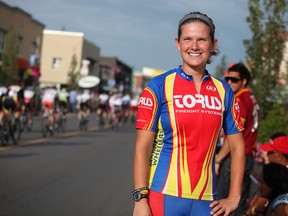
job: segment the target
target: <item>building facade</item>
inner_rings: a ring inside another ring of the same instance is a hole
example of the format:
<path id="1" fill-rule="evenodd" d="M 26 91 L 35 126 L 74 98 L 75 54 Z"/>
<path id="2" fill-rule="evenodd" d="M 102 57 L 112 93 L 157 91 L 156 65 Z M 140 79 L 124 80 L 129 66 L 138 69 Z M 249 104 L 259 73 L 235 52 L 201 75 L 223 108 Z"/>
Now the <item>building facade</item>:
<path id="1" fill-rule="evenodd" d="M 41 60 L 41 69 L 42 75 L 40 79 L 42 86 L 49 85 L 58 85 L 63 86 L 67 85 L 68 79 L 68 75 L 71 69 L 73 58 L 76 62 L 76 66 L 75 71 L 80 72 L 80 75 L 92 75 L 96 76 L 98 70 L 97 66 L 99 62 L 100 54 L 100 48 L 96 46 L 92 43 L 86 40 L 83 33 L 79 32 L 58 31 L 52 30 L 43 30 L 43 40 L 41 52 L 42 53 Z"/>
<path id="2" fill-rule="evenodd" d="M 12 7 L 0 1 L 0 61 L 0 65 L 2 65 L 2 60 L 4 48 L 8 33 L 12 31 L 16 37 L 16 44 L 18 52 L 17 56 L 18 60 L 18 67 L 23 78 L 30 75 L 39 78 L 41 72 L 39 70 L 39 58 L 41 54 L 40 49 L 42 41 L 42 33 L 45 27 L 45 25 L 34 19 L 31 15 L 17 7 Z M 29 74 L 25 75 L 25 71 L 30 68 Z"/>
<path id="3" fill-rule="evenodd" d="M 101 82 L 100 83 L 99 90 L 100 92 L 104 90 L 105 91 L 109 90 L 113 88 L 117 88 L 120 92 L 125 92 L 129 91 L 131 93 L 132 88 L 133 68 L 123 62 L 116 57 L 101 57 L 100 64 L 100 74 L 99 74 Z"/>

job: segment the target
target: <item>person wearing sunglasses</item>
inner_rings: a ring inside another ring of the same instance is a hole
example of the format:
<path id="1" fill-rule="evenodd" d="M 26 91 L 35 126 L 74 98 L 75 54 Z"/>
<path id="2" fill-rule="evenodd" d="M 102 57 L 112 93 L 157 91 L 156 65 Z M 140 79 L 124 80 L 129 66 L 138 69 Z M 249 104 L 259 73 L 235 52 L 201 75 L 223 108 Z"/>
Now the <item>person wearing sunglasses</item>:
<path id="1" fill-rule="evenodd" d="M 259 123 L 259 107 L 255 98 L 252 92 L 248 87 L 250 79 L 250 73 L 246 66 L 242 63 L 237 63 L 232 66 L 228 69 L 228 73 L 225 79 L 232 89 L 235 95 L 235 100 L 239 107 L 240 113 L 240 118 L 241 122 L 244 126 L 243 135 L 244 135 L 245 145 L 246 161 L 244 175 L 241 198 L 238 208 L 233 212 L 233 215 L 241 215 L 246 212 L 247 206 L 247 200 L 249 197 L 249 190 L 251 182 L 250 175 L 252 173 L 254 164 L 254 153 L 256 150 L 256 146 L 258 133 Z M 220 199 L 229 196 L 229 186 L 231 183 L 231 179 L 229 178 L 229 174 L 231 170 L 231 162 L 230 151 L 227 140 L 224 136 L 224 141 L 223 145 L 219 151 L 216 156 L 216 162 L 215 169 L 218 174 L 218 181 L 217 183 L 218 195 Z"/>

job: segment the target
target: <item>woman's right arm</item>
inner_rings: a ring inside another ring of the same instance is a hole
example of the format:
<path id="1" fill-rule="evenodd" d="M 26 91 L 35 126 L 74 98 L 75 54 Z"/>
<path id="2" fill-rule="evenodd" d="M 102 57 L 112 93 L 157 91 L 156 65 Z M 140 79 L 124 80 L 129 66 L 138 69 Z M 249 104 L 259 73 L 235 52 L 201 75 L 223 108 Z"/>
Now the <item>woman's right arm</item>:
<path id="1" fill-rule="evenodd" d="M 134 156 L 134 189 L 136 189 L 144 187 L 148 187 L 148 182 L 150 167 L 149 163 L 152 151 L 152 150 L 155 134 L 154 132 L 143 130 L 138 129 L 137 131 L 136 140 L 136 144 Z M 133 216 L 151 216 L 151 213 L 150 208 L 148 204 L 148 201 L 145 197 L 138 202 L 135 202 L 134 212 Z"/>

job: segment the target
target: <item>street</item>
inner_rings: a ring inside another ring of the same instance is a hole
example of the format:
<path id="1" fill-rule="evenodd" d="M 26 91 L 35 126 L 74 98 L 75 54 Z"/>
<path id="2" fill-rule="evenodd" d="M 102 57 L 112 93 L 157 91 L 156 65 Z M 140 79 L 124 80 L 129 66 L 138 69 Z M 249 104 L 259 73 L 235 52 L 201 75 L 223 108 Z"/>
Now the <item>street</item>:
<path id="1" fill-rule="evenodd" d="M 129 123 L 122 125 L 118 133 L 109 128 L 97 129 L 95 120 L 92 115 L 89 126 L 90 130 L 83 132 L 79 131 L 75 114 L 68 117 L 67 131 L 63 134 L 56 133 L 54 137 L 42 138 L 40 131 L 41 117 L 34 118 L 33 132 L 23 132 L 21 143 L 17 146 L 10 145 L 7 147 L 0 147 L 0 216 L 98 216 L 127 216 L 132 215 L 134 201 L 133 203 L 131 192 L 133 188 L 133 156 L 135 141 L 135 133 L 134 124 Z"/>

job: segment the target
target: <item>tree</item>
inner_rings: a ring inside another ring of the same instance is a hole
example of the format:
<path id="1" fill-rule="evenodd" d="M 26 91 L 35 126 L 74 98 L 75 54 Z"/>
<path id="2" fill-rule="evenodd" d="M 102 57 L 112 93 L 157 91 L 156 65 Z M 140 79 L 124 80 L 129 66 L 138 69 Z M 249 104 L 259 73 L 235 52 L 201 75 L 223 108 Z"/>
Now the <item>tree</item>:
<path id="1" fill-rule="evenodd" d="M 225 70 L 227 70 L 227 66 L 228 64 L 226 58 L 226 57 L 224 54 L 221 59 L 221 63 L 220 61 L 219 65 L 216 66 L 215 73 L 214 75 L 219 78 L 223 79 L 225 75 Z"/>
<path id="2" fill-rule="evenodd" d="M 9 85 L 20 80 L 19 71 L 17 62 L 18 48 L 17 38 L 14 30 L 13 27 L 10 27 L 7 32 L 5 39 L 4 47 L 2 57 L 2 69 L 0 75 L 0 80 L 1 84 L 8 85 Z"/>
<path id="3" fill-rule="evenodd" d="M 286 131 L 288 123 L 287 108 L 287 99 L 280 98 L 283 92 L 283 86 L 281 86 L 279 82 L 280 78 L 280 65 L 283 60 L 283 54 L 285 47 L 285 29 L 288 22 L 287 15 L 288 4 L 287 0 L 249 0 L 248 5 L 250 14 L 247 18 L 252 34 L 252 38 L 249 40 L 244 40 L 244 46 L 246 47 L 247 57 L 247 63 L 251 72 L 252 80 L 252 87 L 260 107 L 260 119 L 259 140 L 263 142 L 268 139 L 273 132 L 282 131 Z"/>
<path id="4" fill-rule="evenodd" d="M 76 71 L 77 65 L 78 64 L 76 54 L 74 53 L 72 57 L 71 63 L 70 64 L 70 68 L 68 73 L 68 77 L 67 88 L 69 90 L 77 90 L 79 87 L 78 88 L 79 71 Z"/>
<path id="5" fill-rule="evenodd" d="M 288 5 L 287 0 L 249 0 L 248 5 L 250 14 L 247 18 L 247 21 L 253 34 L 252 38 L 249 40 L 244 40 L 244 46 L 246 47 L 247 55 L 247 62 L 251 72 L 253 82 L 252 85 L 254 92 L 261 109 L 261 118 L 264 119 L 269 111 L 272 107 L 273 103 L 277 102 L 275 98 L 279 93 L 279 87 L 278 82 L 279 78 L 280 65 L 283 58 L 283 53 L 285 46 L 285 28 L 287 24 L 287 9 Z"/>
<path id="6" fill-rule="evenodd" d="M 260 125 L 259 134 L 259 141 L 263 143 L 263 142 L 267 142 L 270 138 L 271 135 L 277 132 L 283 132 L 288 134 L 288 130 L 287 126 L 288 118 L 287 113 L 283 108 L 283 106 L 281 106 L 278 104 L 274 104 L 271 110 L 268 111 L 267 116 L 261 123 Z"/>

